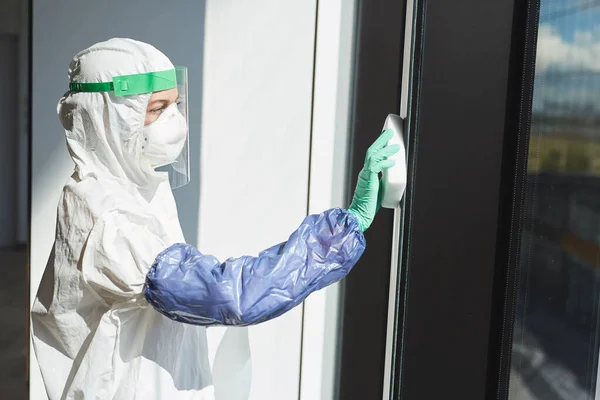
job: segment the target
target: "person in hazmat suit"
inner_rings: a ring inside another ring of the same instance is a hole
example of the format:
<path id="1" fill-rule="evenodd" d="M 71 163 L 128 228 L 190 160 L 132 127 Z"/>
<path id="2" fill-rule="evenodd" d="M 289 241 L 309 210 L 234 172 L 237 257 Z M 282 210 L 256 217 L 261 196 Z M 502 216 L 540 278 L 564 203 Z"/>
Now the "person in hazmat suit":
<path id="1" fill-rule="evenodd" d="M 31 314 L 34 349 L 49 399 L 142 399 L 146 400 L 211 399 L 215 397 L 207 351 L 206 326 L 249 326 L 278 317 L 302 302 L 309 294 L 343 278 L 351 270 L 365 249 L 364 231 L 369 227 L 378 209 L 379 173 L 394 164 L 388 157 L 400 150 L 398 146 L 387 146 L 392 133 L 385 131 L 370 148 L 349 210 L 335 208 L 306 218 L 286 241 L 261 252 L 257 257 L 232 258 L 222 262 L 184 242 L 172 189 L 187 179 L 187 136 L 185 69 L 174 66 L 165 55 L 150 45 L 133 40 L 116 38 L 94 45 L 74 56 L 69 69 L 70 90 L 60 99 L 57 112 L 65 130 L 67 146 L 76 168 L 63 189 L 58 208 L 55 242 Z"/>

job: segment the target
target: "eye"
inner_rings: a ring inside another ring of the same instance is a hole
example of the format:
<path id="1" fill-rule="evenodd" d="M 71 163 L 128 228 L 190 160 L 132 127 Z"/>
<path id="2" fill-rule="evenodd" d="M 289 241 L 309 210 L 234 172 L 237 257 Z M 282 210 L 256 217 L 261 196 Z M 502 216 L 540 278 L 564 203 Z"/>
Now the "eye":
<path id="1" fill-rule="evenodd" d="M 149 111 L 149 113 L 155 115 L 160 114 L 164 111 L 166 107 L 163 106 L 163 107 L 156 108 Z"/>

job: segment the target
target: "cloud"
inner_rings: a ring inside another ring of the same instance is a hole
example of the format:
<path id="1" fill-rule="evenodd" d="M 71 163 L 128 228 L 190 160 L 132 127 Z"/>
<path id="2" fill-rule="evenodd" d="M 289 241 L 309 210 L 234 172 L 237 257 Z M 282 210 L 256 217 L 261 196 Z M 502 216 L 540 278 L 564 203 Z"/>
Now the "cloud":
<path id="1" fill-rule="evenodd" d="M 538 31 L 538 37 L 536 63 L 536 74 L 541 74 L 550 70 L 564 72 L 570 71 L 585 72 L 600 72 L 600 29 L 575 32 L 571 41 L 567 41 L 560 34 L 555 27 L 549 24 L 541 24 Z"/>

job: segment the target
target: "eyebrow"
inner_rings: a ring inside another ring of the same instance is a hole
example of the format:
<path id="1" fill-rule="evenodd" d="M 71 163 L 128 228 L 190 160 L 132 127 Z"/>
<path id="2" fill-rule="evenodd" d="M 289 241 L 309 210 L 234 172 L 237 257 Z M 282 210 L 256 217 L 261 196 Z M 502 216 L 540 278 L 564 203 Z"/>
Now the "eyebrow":
<path id="1" fill-rule="evenodd" d="M 158 104 L 159 103 L 166 106 L 172 103 L 174 103 L 180 100 L 180 95 L 178 95 L 176 99 L 172 102 L 170 100 L 166 99 L 156 99 L 150 102 L 149 105 L 149 106 L 153 106 Z"/>

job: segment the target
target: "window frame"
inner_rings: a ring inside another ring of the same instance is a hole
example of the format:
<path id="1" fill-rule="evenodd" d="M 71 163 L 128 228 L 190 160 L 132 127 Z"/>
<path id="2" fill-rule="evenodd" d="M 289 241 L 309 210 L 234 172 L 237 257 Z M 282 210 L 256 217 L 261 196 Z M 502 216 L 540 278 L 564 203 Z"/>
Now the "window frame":
<path id="1" fill-rule="evenodd" d="M 339 372 L 337 382 L 337 399 L 375 399 L 382 398 L 389 284 L 393 227 L 393 210 L 381 209 L 373 224 L 365 233 L 368 247 L 351 274 L 341 282 L 340 349 L 337 362 Z M 386 117 L 390 113 L 397 113 L 400 106 L 400 94 L 406 1 L 381 0 L 357 1 L 355 28 L 353 83 L 351 90 L 350 137 L 346 199 L 349 204 L 353 194 L 359 172 L 363 166 L 366 150 L 379 135 Z"/>
<path id="2" fill-rule="evenodd" d="M 339 399 L 382 398 L 384 377 L 382 364 L 387 350 L 393 353 L 391 398 L 459 398 L 464 399 L 507 398 L 510 359 L 514 306 L 513 296 L 519 240 L 509 234 L 522 223 L 515 216 L 520 210 L 512 204 L 521 197 L 517 184 L 526 172 L 527 145 L 529 140 L 529 120 L 518 118 L 531 104 L 531 88 L 527 85 L 535 60 L 536 27 L 530 30 L 536 16 L 535 0 L 457 0 L 450 2 L 415 0 L 414 50 L 411 59 L 413 75 L 409 101 L 407 138 L 409 183 L 403 204 L 402 227 L 399 244 L 399 272 L 395 300 L 397 307 L 395 348 L 384 350 L 386 318 L 381 316 L 381 309 L 387 310 L 388 299 L 381 299 L 380 291 L 387 293 L 394 219 L 391 211 L 383 210 L 367 234 L 367 252 L 344 283 L 343 340 L 340 362 Z M 350 195 L 366 149 L 375 136 L 388 112 L 399 112 L 401 75 L 393 76 L 393 69 L 401 71 L 404 34 L 403 14 L 399 12 L 382 14 L 381 8 L 399 6 L 385 0 L 362 2 L 357 23 L 357 59 L 355 73 L 351 178 L 348 187 Z M 384 70 L 367 54 L 384 30 L 388 38 L 383 44 L 391 55 Z M 392 110 L 394 97 L 391 88 L 395 89 L 396 108 Z"/>

